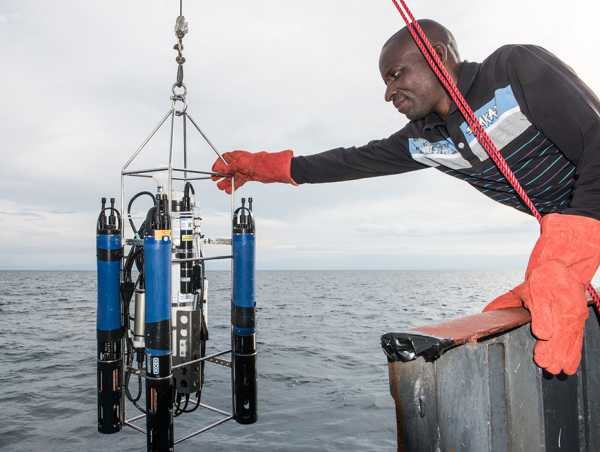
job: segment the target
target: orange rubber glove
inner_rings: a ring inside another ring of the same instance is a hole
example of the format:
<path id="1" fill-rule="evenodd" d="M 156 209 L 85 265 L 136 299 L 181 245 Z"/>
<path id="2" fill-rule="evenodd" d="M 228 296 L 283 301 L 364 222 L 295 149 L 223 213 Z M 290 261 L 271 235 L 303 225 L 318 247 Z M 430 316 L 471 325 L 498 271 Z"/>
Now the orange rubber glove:
<path id="1" fill-rule="evenodd" d="M 235 190 L 248 181 L 257 181 L 265 183 L 279 182 L 295 185 L 299 185 L 291 178 L 291 160 L 293 157 L 293 150 L 287 150 L 273 153 L 264 151 L 256 153 L 240 150 L 227 152 L 222 155 L 223 159 L 220 158 L 215 161 L 212 167 L 212 171 L 229 177 L 213 175 L 212 180 L 217 181 L 217 187 L 231 195 L 231 176 L 234 176 Z"/>
<path id="2" fill-rule="evenodd" d="M 531 254 L 525 277 L 525 282 L 497 298 L 485 307 L 484 311 L 524 306 L 531 312 L 531 331 L 537 339 L 534 349 L 534 360 L 537 365 L 553 374 L 558 374 L 562 371 L 568 375 L 575 374 L 580 363 L 585 323 L 588 316 L 586 290 L 600 263 L 600 221 L 583 216 L 559 214 L 550 214 L 543 217 L 541 224 L 541 234 Z"/>

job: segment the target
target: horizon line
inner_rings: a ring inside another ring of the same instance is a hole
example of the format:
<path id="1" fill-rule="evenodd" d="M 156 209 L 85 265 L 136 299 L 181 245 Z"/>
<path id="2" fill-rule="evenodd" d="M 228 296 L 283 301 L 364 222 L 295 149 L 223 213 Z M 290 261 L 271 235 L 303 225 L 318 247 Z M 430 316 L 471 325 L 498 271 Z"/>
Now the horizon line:
<path id="1" fill-rule="evenodd" d="M 424 268 L 266 268 L 256 269 L 256 272 L 291 271 L 379 271 L 413 271 L 417 272 L 436 271 L 479 271 L 483 272 L 498 271 L 507 271 L 522 270 L 519 266 L 507 267 L 498 269 L 482 268 L 447 267 L 431 268 L 430 269 Z M 0 268 L 0 272 L 96 272 L 96 269 L 51 269 L 29 268 Z M 206 271 L 230 272 L 230 269 L 214 269 Z"/>

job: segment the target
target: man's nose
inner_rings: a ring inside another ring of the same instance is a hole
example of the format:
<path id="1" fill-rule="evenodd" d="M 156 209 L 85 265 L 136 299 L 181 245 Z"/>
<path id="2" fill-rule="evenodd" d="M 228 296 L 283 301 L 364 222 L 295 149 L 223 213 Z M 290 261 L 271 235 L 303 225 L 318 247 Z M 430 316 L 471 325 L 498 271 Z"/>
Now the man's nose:
<path id="1" fill-rule="evenodd" d="M 386 102 L 390 102 L 396 94 L 397 92 L 397 88 L 395 87 L 395 83 L 391 82 L 386 86 L 384 97 L 384 98 Z"/>

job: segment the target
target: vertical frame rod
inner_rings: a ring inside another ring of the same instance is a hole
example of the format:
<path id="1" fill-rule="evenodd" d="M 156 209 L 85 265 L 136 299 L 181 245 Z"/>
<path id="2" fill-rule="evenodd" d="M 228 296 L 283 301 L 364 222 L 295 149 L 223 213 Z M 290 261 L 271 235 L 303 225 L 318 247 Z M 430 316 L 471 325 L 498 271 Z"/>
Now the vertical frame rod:
<path id="1" fill-rule="evenodd" d="M 184 170 L 187 170 L 187 119 L 187 115 L 183 114 L 183 148 L 184 166 Z M 183 183 L 187 182 L 187 171 L 184 171 L 184 176 L 185 182 Z"/>
<path id="2" fill-rule="evenodd" d="M 175 111 L 174 108 L 171 112 L 170 136 L 169 151 L 168 174 L 168 189 L 169 209 L 170 211 L 173 198 L 172 173 L 173 173 L 173 151 L 174 129 L 174 125 Z"/>

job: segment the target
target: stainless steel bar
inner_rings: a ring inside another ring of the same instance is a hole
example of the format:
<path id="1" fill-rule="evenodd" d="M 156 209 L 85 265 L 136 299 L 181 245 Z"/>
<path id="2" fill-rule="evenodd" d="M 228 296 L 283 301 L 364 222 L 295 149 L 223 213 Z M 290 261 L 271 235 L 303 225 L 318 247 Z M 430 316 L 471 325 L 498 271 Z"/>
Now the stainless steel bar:
<path id="1" fill-rule="evenodd" d="M 126 419 L 125 422 L 133 423 L 134 422 L 142 418 L 146 417 L 146 414 L 141 414 L 139 415 L 134 417 L 130 419 Z"/>
<path id="2" fill-rule="evenodd" d="M 231 416 L 232 414 L 223 410 L 219 409 L 203 403 L 200 403 L 200 406 L 214 412 L 221 414 L 225 416 Z"/>
<path id="3" fill-rule="evenodd" d="M 121 222 L 120 226 L 121 234 L 122 239 L 125 238 L 125 232 L 124 228 L 125 224 L 124 215 L 125 217 L 124 206 L 124 177 L 125 176 L 121 175 L 121 183 L 120 204 Z"/>
<path id="4" fill-rule="evenodd" d="M 214 353 L 201 358 L 176 365 L 172 366 L 172 370 L 179 368 L 198 363 L 204 361 L 208 361 L 213 358 L 227 354 L 231 352 L 231 349 L 223 351 Z M 128 372 L 133 375 L 138 375 L 144 378 L 148 378 L 145 371 L 129 367 L 128 366 L 127 371 Z"/>
<path id="5" fill-rule="evenodd" d="M 152 138 L 155 134 L 162 126 L 169 116 L 174 110 L 172 107 L 164 116 L 161 120 L 158 125 L 146 139 L 139 147 L 129 159 L 122 168 L 122 171 L 126 170 L 127 168 L 133 161 L 142 150 Z"/>
<path id="6" fill-rule="evenodd" d="M 201 362 L 211 358 L 224 355 L 228 353 L 231 353 L 231 349 L 224 351 L 215 353 L 201 358 L 176 365 L 172 366 L 172 370 Z"/>
<path id="7" fill-rule="evenodd" d="M 187 116 L 185 112 L 183 115 L 183 142 L 184 164 L 184 170 L 187 170 Z M 187 171 L 184 171 L 184 179 L 188 180 L 187 179 Z"/>
<path id="8" fill-rule="evenodd" d="M 190 120 L 193 125 L 196 129 L 201 135 L 206 142 L 217 155 L 223 162 L 227 163 L 223 158 L 219 151 L 216 148 L 196 123 L 192 117 L 191 117 L 188 112 L 186 115 Z"/>
<path id="9" fill-rule="evenodd" d="M 192 258 L 172 259 L 172 262 L 175 263 L 189 262 L 200 261 L 217 260 L 226 259 L 230 259 L 234 256 L 230 255 L 225 255 L 223 256 L 201 257 Z"/>
<path id="10" fill-rule="evenodd" d="M 230 211 L 230 234 L 231 252 L 234 252 L 233 248 L 234 238 L 233 224 L 235 211 L 235 187 L 234 176 L 231 179 L 231 188 Z M 234 293 L 234 269 L 235 263 L 233 258 L 229 261 L 230 277 L 230 290 L 231 298 L 233 301 Z M 232 350 L 231 358 L 232 372 L 230 380 L 232 393 L 234 393 L 234 382 L 233 378 L 234 364 L 234 356 L 233 352 L 234 346 L 234 335 L 230 334 L 230 342 Z M 232 413 L 235 412 L 235 407 L 234 398 L 232 395 L 231 400 L 231 409 Z M 233 315 L 233 307 L 231 311 Z"/>
<path id="11" fill-rule="evenodd" d="M 126 408 L 125 397 L 120 397 L 120 410 L 124 420 L 126 417 Z M 122 389 L 125 385 L 125 374 L 123 371 L 123 364 L 121 364 L 120 380 L 119 383 Z M 125 350 L 125 359 L 127 359 L 127 354 L 126 350 L 127 350 L 125 337 L 121 337 L 121 350 Z M 123 229 L 121 229 L 121 237 L 123 237 Z M 123 261 L 121 258 L 121 265 L 123 265 Z M 123 222 L 123 215 L 121 219 Z M 123 245 L 122 241 L 120 245 Z"/>
<path id="12" fill-rule="evenodd" d="M 137 177 L 148 178 L 152 178 L 154 177 L 146 174 L 133 174 L 128 176 L 133 177 Z"/>
<path id="13" fill-rule="evenodd" d="M 168 170 L 168 167 L 156 167 L 158 168 L 153 168 L 138 170 L 122 171 L 122 175 L 136 175 L 145 173 L 156 172 L 164 171 Z"/>
<path id="14" fill-rule="evenodd" d="M 224 423 L 225 422 L 230 420 L 233 419 L 233 416 L 228 416 L 213 423 L 197 431 L 178 439 L 174 442 L 175 445 L 180 443 L 186 440 L 196 436 Z"/>
<path id="15" fill-rule="evenodd" d="M 205 177 L 192 177 L 194 178 L 187 177 L 185 178 L 173 177 L 173 180 L 183 181 L 202 180 L 209 180 L 212 178 L 209 176 Z M 148 177 L 150 176 L 145 176 Z"/>
<path id="16" fill-rule="evenodd" d="M 146 432 L 144 429 L 134 424 L 128 422 L 124 422 L 124 425 L 128 426 L 133 429 L 145 434 Z"/>
<path id="17" fill-rule="evenodd" d="M 181 172 L 185 172 L 197 174 L 212 175 L 210 176 L 215 175 L 223 177 L 227 177 L 226 176 L 219 173 L 216 173 L 211 171 L 207 171 L 195 170 L 190 169 L 176 168 L 174 166 L 173 171 Z"/>
<path id="18" fill-rule="evenodd" d="M 229 238 L 217 238 L 213 239 L 209 238 L 204 238 L 201 243 L 207 245 L 231 245 L 231 239 Z"/>
<path id="19" fill-rule="evenodd" d="M 231 368 L 232 364 L 231 360 L 227 360 L 216 357 L 213 357 L 206 360 L 206 361 L 211 363 L 225 367 Z"/>
<path id="20" fill-rule="evenodd" d="M 125 176 L 121 175 L 121 190 L 120 199 L 121 211 L 120 209 L 121 217 L 120 225 L 121 237 L 121 244 L 123 248 L 124 246 L 125 232 L 124 228 L 125 224 L 124 216 L 125 218 L 124 205 L 124 177 Z M 124 420 L 126 417 L 126 408 L 125 397 L 121 397 L 120 406 L 120 410 Z M 123 364 L 121 367 L 121 377 L 120 384 L 122 388 L 124 385 L 125 372 L 123 372 Z M 121 339 L 121 350 L 127 350 L 127 347 L 124 347 L 124 339 Z M 120 263 L 121 267 L 120 272 L 122 269 L 124 264 L 123 260 L 125 256 L 123 256 Z M 124 362 L 127 363 L 127 356 Z"/>
<path id="21" fill-rule="evenodd" d="M 174 127 L 175 111 L 174 109 L 171 116 L 170 135 L 169 153 L 168 170 L 168 204 L 170 210 L 171 208 L 173 197 L 173 183 L 172 179 L 173 173 L 173 161 L 172 163 L 173 155 L 173 149 Z"/>

